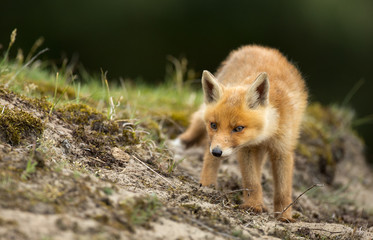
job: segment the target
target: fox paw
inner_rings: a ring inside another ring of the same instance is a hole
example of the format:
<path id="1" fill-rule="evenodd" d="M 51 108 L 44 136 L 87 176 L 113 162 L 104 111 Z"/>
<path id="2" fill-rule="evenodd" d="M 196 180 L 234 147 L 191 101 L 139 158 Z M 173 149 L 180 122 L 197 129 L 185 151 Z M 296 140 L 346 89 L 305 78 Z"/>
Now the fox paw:
<path id="1" fill-rule="evenodd" d="M 285 223 L 292 223 L 297 222 L 291 217 L 289 218 L 279 217 L 278 216 L 277 220 Z"/>
<path id="2" fill-rule="evenodd" d="M 275 214 L 275 218 L 279 221 L 286 223 L 292 223 L 297 222 L 292 218 L 291 213 L 285 212 L 281 214 L 278 214 L 280 213 Z"/>
<path id="3" fill-rule="evenodd" d="M 260 213 L 267 212 L 268 210 L 264 205 L 259 203 L 260 204 L 241 204 L 240 208 L 243 209 L 245 209 L 255 213 Z"/>

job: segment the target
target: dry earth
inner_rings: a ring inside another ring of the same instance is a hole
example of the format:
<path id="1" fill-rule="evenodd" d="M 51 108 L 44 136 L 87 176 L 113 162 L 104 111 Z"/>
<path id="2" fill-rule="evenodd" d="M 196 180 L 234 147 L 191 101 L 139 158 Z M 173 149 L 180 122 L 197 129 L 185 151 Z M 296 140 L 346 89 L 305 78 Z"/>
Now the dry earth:
<path id="1" fill-rule="evenodd" d="M 267 165 L 262 180 L 266 204 L 270 212 L 258 215 L 239 209 L 240 199 L 240 177 L 235 160 L 223 162 L 219 177 L 219 189 L 199 188 L 198 178 L 202 163 L 201 156 L 203 149 L 196 147 L 189 149 L 174 149 L 174 154 L 156 147 L 152 141 L 136 141 L 145 137 L 137 131 L 131 132 L 134 127 L 130 122 L 119 122 L 119 129 L 110 130 L 111 122 L 101 119 L 92 112 L 80 109 L 86 120 L 82 122 L 71 120 L 76 113 L 72 110 L 57 110 L 50 116 L 40 106 L 7 91 L 1 91 L 0 96 L 0 105 L 7 109 L 22 110 L 41 120 L 45 129 L 41 135 L 34 133 L 23 136 L 19 144 L 10 143 L 4 134 L 0 135 L 0 239 L 275 239 L 373 239 L 373 183 L 371 171 L 364 162 L 362 142 L 352 134 L 344 136 L 338 163 L 332 166 L 332 174 L 322 161 L 310 161 L 301 154 L 296 153 L 296 169 L 294 177 L 294 199 L 315 183 L 325 183 L 325 187 L 316 187 L 303 195 L 294 205 L 294 215 L 297 223 L 284 223 L 274 220 L 272 204 L 272 178 Z"/>

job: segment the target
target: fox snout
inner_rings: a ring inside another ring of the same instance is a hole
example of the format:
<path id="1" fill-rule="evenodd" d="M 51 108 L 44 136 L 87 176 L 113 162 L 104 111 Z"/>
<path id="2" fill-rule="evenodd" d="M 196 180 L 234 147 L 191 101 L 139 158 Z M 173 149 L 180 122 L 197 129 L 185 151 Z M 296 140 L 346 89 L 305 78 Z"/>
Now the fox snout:
<path id="1" fill-rule="evenodd" d="M 211 154 L 216 157 L 221 157 L 223 153 L 223 151 L 218 147 L 216 147 L 212 149 Z"/>
<path id="2" fill-rule="evenodd" d="M 211 146 L 210 149 L 210 153 L 215 157 L 228 157 L 233 153 L 233 149 L 229 147 L 230 148 L 221 148 L 219 145 L 214 147 Z"/>

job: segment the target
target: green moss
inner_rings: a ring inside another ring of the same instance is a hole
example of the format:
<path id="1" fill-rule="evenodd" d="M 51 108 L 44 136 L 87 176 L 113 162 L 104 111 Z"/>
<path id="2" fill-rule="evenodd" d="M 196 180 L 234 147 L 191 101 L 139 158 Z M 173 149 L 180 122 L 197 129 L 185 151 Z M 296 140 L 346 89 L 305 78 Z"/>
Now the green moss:
<path id="1" fill-rule="evenodd" d="M 84 104 L 68 104 L 58 109 L 57 112 L 58 116 L 64 120 L 64 121 L 69 123 L 81 125 L 81 124 L 88 125 L 90 124 L 90 121 L 94 120 L 98 120 L 103 121 L 105 118 L 105 116 L 89 106 Z"/>
<path id="2" fill-rule="evenodd" d="M 131 224 L 136 225 L 142 226 L 148 228 L 150 227 L 149 222 L 155 220 L 160 209 L 162 205 L 155 194 L 150 196 L 146 196 L 131 198 L 124 201 L 120 203 L 120 206 L 124 211 L 127 218 Z"/>
<path id="3" fill-rule="evenodd" d="M 202 210 L 201 206 L 197 205 L 199 204 L 191 203 L 184 203 L 186 204 L 182 204 L 182 208 L 183 207 L 189 210 L 193 213 L 196 213 Z"/>
<path id="4" fill-rule="evenodd" d="M 0 116 L 0 136 L 2 140 L 12 145 L 18 145 L 22 139 L 26 139 L 30 138 L 34 139 L 40 136 L 43 132 L 44 126 L 40 119 L 35 117 L 29 113 L 18 109 L 9 109 L 5 107 L 3 112 Z"/>
<path id="5" fill-rule="evenodd" d="M 117 123 L 113 121 L 111 121 L 99 119 L 100 120 L 93 120 L 90 125 L 91 129 L 91 130 L 95 131 L 99 133 L 108 134 L 115 134 L 119 132 L 119 127 Z"/>
<path id="6" fill-rule="evenodd" d="M 141 143 L 140 142 L 140 140 L 135 131 L 130 130 L 126 129 L 123 129 L 121 135 L 119 135 L 116 139 L 119 145 L 120 144 L 133 145 Z"/>
<path id="7" fill-rule="evenodd" d="M 180 124 L 181 126 L 186 127 L 190 124 L 189 123 L 190 115 L 185 111 L 176 111 L 171 113 L 171 118 L 176 122 Z"/>
<path id="8" fill-rule="evenodd" d="M 50 108 L 51 110 L 52 105 L 47 99 L 47 97 L 35 98 L 30 98 L 8 90 L 4 88 L 0 85 L 0 97 L 4 98 L 4 99 L 8 100 L 16 98 L 28 107 L 35 109 L 40 112 L 45 113 L 49 113 Z"/>
<path id="9" fill-rule="evenodd" d="M 49 102 L 45 96 L 40 98 L 29 98 L 22 96 L 21 97 L 25 102 L 28 105 L 30 105 L 42 112 L 46 113 L 50 113 L 49 112 L 52 107 L 52 103 Z"/>

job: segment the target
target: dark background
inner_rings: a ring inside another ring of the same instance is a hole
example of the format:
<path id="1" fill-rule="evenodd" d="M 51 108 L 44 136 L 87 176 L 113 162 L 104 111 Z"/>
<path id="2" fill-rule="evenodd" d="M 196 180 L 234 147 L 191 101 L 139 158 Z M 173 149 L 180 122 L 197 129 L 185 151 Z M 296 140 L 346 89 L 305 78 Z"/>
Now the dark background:
<path id="1" fill-rule="evenodd" d="M 364 84 L 349 103 L 356 110 L 358 118 L 373 114 L 373 0 L 303 0 L 274 1 L 170 0 L 105 0 L 42 0 L 38 1 L 0 0 L 0 41 L 5 49 L 9 41 L 9 35 L 14 28 L 18 29 L 17 40 L 12 52 L 14 57 L 19 47 L 27 53 L 36 39 L 43 35 L 45 39 L 44 47 L 51 48 L 44 57 L 59 63 L 63 57 L 71 58 L 76 55 L 88 70 L 98 72 L 100 68 L 108 70 L 110 79 L 122 77 L 135 79 L 139 77 L 150 83 L 161 82 L 165 77 L 166 56 L 187 57 L 190 67 L 199 72 L 205 69 L 214 71 L 231 50 L 245 44 L 254 43 L 271 46 L 279 49 L 299 67 L 307 82 L 311 95 L 310 100 L 325 103 L 342 103 L 350 90 L 360 79 L 364 79 Z M 373 146 L 372 122 L 357 128 L 367 141 L 369 146 Z"/>

